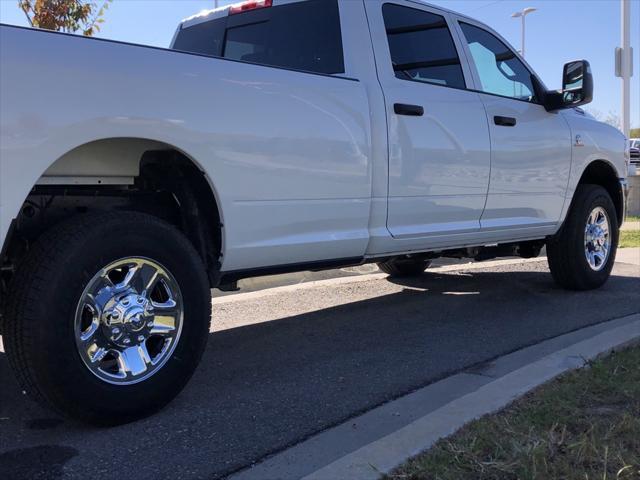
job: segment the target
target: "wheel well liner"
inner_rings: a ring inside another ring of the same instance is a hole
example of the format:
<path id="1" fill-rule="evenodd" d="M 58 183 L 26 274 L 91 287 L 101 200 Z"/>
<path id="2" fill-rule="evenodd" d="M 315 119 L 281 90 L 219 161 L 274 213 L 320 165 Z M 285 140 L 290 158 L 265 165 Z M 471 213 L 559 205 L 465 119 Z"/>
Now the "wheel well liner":
<path id="1" fill-rule="evenodd" d="M 139 182 L 145 190 L 152 190 L 170 192 L 178 205 L 180 216 L 180 227 L 191 241 L 203 260 L 208 274 L 210 285 L 214 288 L 219 282 L 220 259 L 222 244 L 222 226 L 220 214 L 215 196 L 204 174 L 188 157 L 176 150 L 162 150 L 158 151 L 148 151 L 144 153 L 140 162 L 140 173 Z"/>
<path id="2" fill-rule="evenodd" d="M 6 272 L 13 272 L 32 242 L 47 229 L 75 212 L 80 213 L 88 208 L 103 209 L 129 209 L 141 211 L 154 215 L 176 225 L 190 240 L 202 258 L 212 287 L 219 283 L 220 260 L 223 244 L 221 216 L 216 195 L 212 184 L 197 163 L 180 150 L 168 144 L 142 138 L 110 138 L 83 145 L 62 156 L 45 172 L 44 176 L 76 176 L 81 179 L 85 175 L 128 176 L 134 179 L 134 183 L 120 186 L 113 184 L 36 184 L 31 191 L 6 237 L 0 262 Z M 53 199 L 77 198 L 92 199 L 82 207 L 76 202 L 69 208 L 65 207 L 57 211 L 67 213 L 47 216 L 47 221 L 36 220 L 46 216 L 36 216 L 29 224 L 29 232 L 24 234 L 24 208 L 34 196 L 46 196 Z M 0 275 L 0 303 L 7 283 L 11 274 Z M 116 205 L 108 199 L 128 199 L 129 206 L 123 206 L 122 200 Z M 126 156 L 117 156 L 118 152 L 127 152 Z M 95 152 L 99 159 L 90 159 Z"/>
<path id="3" fill-rule="evenodd" d="M 623 223 L 624 201 L 623 194 L 616 171 L 611 164 L 603 160 L 597 160 L 590 163 L 584 171 L 578 183 L 579 184 L 593 184 L 602 186 L 609 194 L 615 206 L 619 226 Z"/>

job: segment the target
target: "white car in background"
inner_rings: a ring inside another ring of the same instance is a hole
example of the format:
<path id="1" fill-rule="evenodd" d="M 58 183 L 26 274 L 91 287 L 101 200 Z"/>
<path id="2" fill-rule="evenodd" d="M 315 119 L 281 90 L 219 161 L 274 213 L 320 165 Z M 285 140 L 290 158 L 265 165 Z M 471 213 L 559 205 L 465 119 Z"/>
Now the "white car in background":
<path id="1" fill-rule="evenodd" d="M 630 163 L 633 169 L 634 167 L 636 174 L 640 169 L 640 139 L 634 138 L 629 139 L 630 159 Z"/>

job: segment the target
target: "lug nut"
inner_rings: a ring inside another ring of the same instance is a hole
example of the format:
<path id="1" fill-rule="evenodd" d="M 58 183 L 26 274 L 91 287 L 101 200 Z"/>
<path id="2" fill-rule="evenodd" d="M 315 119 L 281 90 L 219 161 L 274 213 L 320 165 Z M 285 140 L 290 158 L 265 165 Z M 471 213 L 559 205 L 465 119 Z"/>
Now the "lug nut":
<path id="1" fill-rule="evenodd" d="M 140 296 L 137 298 L 137 302 L 141 304 L 144 302 L 144 298 Z"/>
<path id="2" fill-rule="evenodd" d="M 145 338 L 143 335 L 139 335 L 138 338 L 138 342 L 143 342 Z"/>
<path id="3" fill-rule="evenodd" d="M 119 335 L 121 332 L 119 328 L 115 328 L 112 330 L 112 334 L 115 336 Z"/>
<path id="4" fill-rule="evenodd" d="M 129 338 L 125 338 L 123 341 L 124 344 L 128 345 L 130 343 L 130 339 Z"/>

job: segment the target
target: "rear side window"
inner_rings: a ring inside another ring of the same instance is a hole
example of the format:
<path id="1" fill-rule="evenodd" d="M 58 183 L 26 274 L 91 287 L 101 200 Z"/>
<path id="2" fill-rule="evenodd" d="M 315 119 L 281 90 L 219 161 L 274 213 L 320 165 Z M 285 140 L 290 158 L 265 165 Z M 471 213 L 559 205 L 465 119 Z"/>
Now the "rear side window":
<path id="1" fill-rule="evenodd" d="M 253 63 L 326 74 L 344 73 L 344 63 L 338 4 L 337 0 L 310 0 L 302 2 L 291 3 L 232 15 L 183 29 L 179 34 L 174 45 L 175 49 L 216 56 Z M 196 27 L 200 27 L 199 32 L 189 32 Z"/>
<path id="2" fill-rule="evenodd" d="M 194 25 L 180 30 L 173 45 L 173 49 L 178 50 L 213 56 L 222 56 L 223 42 L 226 26 L 226 19 L 220 19 Z"/>
<path id="3" fill-rule="evenodd" d="M 383 7 L 383 14 L 392 63 L 396 77 L 401 79 L 418 81 L 457 88 L 465 88 L 465 81 L 460 60 L 453 40 L 444 17 L 420 10 L 386 3 Z"/>

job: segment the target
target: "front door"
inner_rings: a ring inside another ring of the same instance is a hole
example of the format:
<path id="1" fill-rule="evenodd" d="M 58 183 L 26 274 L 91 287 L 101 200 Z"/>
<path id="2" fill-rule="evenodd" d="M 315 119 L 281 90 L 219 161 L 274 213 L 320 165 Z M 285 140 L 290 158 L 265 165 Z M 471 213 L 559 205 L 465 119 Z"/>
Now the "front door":
<path id="1" fill-rule="evenodd" d="M 384 92 L 388 123 L 389 160 L 388 209 L 387 227 L 394 238 L 430 237 L 478 231 L 487 193 L 490 169 L 490 141 L 484 107 L 478 93 L 466 89 L 472 81 L 470 70 L 460 59 L 458 52 L 462 47 L 457 36 L 451 35 L 447 13 L 411 2 L 397 0 L 393 2 L 365 2 L 375 51 L 378 77 Z"/>
<path id="2" fill-rule="evenodd" d="M 556 112 L 548 112 L 536 99 L 532 73 L 513 50 L 495 34 L 462 18 L 459 22 L 459 34 L 465 43 L 475 77 L 475 82 L 486 111 L 491 137 L 491 176 L 487 202 L 481 221 L 482 228 L 486 230 L 554 225 L 559 221 L 564 202 L 570 173 L 572 141 L 570 129 L 564 117 Z"/>

